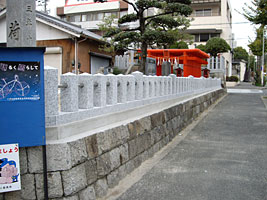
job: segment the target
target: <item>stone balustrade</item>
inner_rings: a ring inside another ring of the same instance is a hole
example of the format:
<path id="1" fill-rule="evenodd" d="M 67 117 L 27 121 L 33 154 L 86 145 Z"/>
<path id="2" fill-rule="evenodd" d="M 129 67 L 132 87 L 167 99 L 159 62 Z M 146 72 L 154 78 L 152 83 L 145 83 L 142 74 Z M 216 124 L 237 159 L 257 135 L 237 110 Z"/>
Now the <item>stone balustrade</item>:
<path id="1" fill-rule="evenodd" d="M 163 76 L 148 76 L 144 75 L 140 72 L 134 72 L 130 75 L 105 75 L 99 74 L 93 75 L 85 73 L 84 74 L 76 75 L 72 73 L 68 73 L 61 75 L 60 84 L 58 89 L 58 80 L 57 69 L 49 67 L 45 67 L 45 83 L 46 127 L 52 127 L 90 118 L 105 114 L 122 111 L 140 106 L 147 105 L 154 103 L 192 94 L 210 91 L 221 88 L 221 80 L 216 78 L 209 78 L 207 79 L 203 77 L 199 78 L 189 77 L 176 77 L 175 75 Z"/>

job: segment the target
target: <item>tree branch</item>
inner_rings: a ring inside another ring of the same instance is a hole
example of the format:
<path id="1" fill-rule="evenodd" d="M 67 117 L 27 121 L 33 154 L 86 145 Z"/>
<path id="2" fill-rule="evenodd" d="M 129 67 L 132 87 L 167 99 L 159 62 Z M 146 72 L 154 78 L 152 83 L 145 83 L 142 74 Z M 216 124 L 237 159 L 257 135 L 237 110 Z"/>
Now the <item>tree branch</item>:
<path id="1" fill-rule="evenodd" d="M 125 2 L 133 7 L 135 11 L 139 14 L 139 12 L 134 3 L 132 3 L 127 0 L 123 0 L 121 1 Z"/>
<path id="2" fill-rule="evenodd" d="M 172 12 L 164 12 L 166 13 L 162 13 L 155 15 L 144 18 L 145 20 L 146 22 L 146 20 L 156 18 L 156 17 L 166 15 L 174 13 Z"/>

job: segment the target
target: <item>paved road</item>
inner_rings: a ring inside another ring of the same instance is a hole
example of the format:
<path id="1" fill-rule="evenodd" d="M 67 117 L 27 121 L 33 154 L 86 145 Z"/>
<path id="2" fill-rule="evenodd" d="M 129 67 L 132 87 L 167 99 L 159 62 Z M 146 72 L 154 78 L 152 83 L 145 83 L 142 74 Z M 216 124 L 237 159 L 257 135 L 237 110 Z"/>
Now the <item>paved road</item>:
<path id="1" fill-rule="evenodd" d="M 221 102 L 186 136 L 184 140 L 180 143 L 154 167 L 122 195 L 117 199 L 122 200 L 267 200 L 267 115 L 266 108 L 261 99 L 262 94 L 255 93 L 251 94 L 241 94 L 231 93 Z M 247 87 L 243 85 L 238 89 L 244 89 Z"/>

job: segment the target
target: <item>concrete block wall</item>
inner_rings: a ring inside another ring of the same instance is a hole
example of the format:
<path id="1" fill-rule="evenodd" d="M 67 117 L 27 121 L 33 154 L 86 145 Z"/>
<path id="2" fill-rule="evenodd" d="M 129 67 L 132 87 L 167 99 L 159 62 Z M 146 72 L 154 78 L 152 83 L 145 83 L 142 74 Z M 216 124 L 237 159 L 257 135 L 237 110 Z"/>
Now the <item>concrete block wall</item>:
<path id="1" fill-rule="evenodd" d="M 120 180 L 139 166 L 144 161 L 151 157 L 174 138 L 185 127 L 195 118 L 219 98 L 225 94 L 224 89 L 219 89 L 212 92 L 178 103 L 174 106 L 148 116 L 132 121 L 129 123 L 69 142 L 65 142 L 47 145 L 49 199 L 58 200 L 90 200 L 105 196 L 109 188 L 116 186 Z M 28 200 L 43 199 L 42 147 L 29 147 L 27 148 L 20 148 L 22 189 L 21 191 L 0 194 L 0 200 Z"/>

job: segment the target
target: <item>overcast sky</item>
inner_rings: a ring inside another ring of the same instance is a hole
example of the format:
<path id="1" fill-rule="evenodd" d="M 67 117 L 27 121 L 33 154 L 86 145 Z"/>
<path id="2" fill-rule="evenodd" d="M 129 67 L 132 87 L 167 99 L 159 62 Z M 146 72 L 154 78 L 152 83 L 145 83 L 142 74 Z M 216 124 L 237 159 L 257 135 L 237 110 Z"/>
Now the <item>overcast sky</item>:
<path id="1" fill-rule="evenodd" d="M 246 6 L 244 4 L 246 3 L 250 5 L 251 5 L 251 0 L 230 0 L 231 5 L 232 9 L 233 19 L 233 32 L 235 35 L 236 40 L 237 42 L 237 46 L 241 46 L 247 49 L 248 50 L 247 44 L 248 46 L 249 42 L 249 38 L 251 38 L 252 42 L 254 40 L 256 35 L 255 32 L 255 26 L 250 23 L 242 24 L 237 24 L 241 22 L 248 22 L 242 15 L 237 12 L 243 12 L 242 9 L 242 7 Z"/>

